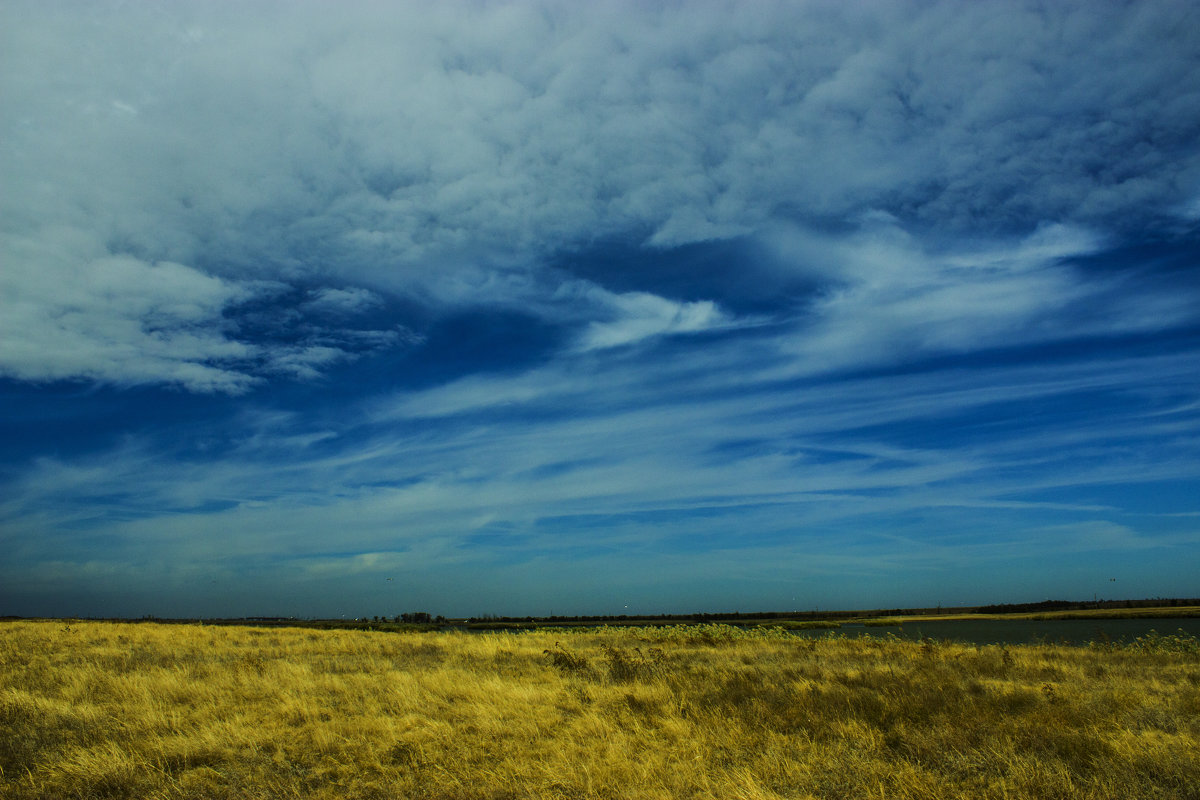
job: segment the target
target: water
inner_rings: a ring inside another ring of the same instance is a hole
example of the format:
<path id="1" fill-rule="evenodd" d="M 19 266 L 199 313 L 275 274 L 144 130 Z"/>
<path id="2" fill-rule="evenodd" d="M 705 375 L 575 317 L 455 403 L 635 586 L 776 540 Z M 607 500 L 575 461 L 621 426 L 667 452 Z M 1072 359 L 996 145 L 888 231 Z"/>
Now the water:
<path id="1" fill-rule="evenodd" d="M 912 621 L 896 626 L 870 626 L 843 624 L 839 629 L 821 630 L 797 630 L 798 635 L 818 637 L 832 633 L 853 637 L 868 635 L 883 637 L 890 633 L 905 639 L 918 640 L 927 637 L 936 640 L 950 640 L 974 644 L 1000 644 L 1061 643 L 1083 645 L 1096 641 L 1130 642 L 1153 631 L 1161 635 L 1172 635 L 1180 631 L 1200 639 L 1200 618 L 1160 618 L 1154 619 L 1014 620 L 946 620 Z"/>

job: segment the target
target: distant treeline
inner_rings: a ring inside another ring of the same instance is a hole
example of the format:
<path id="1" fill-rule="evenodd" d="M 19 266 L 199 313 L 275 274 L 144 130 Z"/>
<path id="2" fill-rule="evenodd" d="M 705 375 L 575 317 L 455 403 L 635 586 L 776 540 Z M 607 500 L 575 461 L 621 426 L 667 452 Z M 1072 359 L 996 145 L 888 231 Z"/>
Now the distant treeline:
<path id="1" fill-rule="evenodd" d="M 1200 606 L 1200 598 L 1155 598 L 1136 600 L 1105 600 L 1083 601 L 1048 600 L 1034 603 L 1004 604 L 974 607 L 940 607 L 821 611 L 700 612 L 689 614 L 630 615 L 528 616 L 521 617 L 485 615 L 468 619 L 466 623 L 474 625 L 488 625 L 539 624 L 544 625 L 631 624 L 667 624 L 724 622 L 739 623 L 785 620 L 813 621 L 822 620 L 844 620 L 872 617 L 922 616 L 948 614 L 994 614 L 1107 609 Z"/>
<path id="2" fill-rule="evenodd" d="M 923 616 L 949 614 L 1012 614 L 1200 606 L 1200 598 L 1153 598 L 1136 600 L 1104 600 L 1082 601 L 1048 600 L 1033 603 L 1001 604 L 973 607 L 894 608 L 890 609 L 732 612 L 698 612 L 689 614 L 537 616 L 500 616 L 488 614 L 469 618 L 449 618 L 424 612 L 409 612 L 388 616 L 367 616 L 350 619 L 331 619 L 259 616 L 235 618 L 163 618 L 147 615 L 141 618 L 108 621 L 227 625 L 248 625 L 260 627 L 295 627 L 389 631 L 404 630 L 431 630 L 449 627 L 466 627 L 475 629 L 528 628 L 545 626 L 634 625 L 673 625 L 695 623 L 723 623 L 747 625 L 784 621 L 840 621 L 866 618 Z M 0 616 L 0 620 L 20 619 L 12 616 Z"/>
<path id="3" fill-rule="evenodd" d="M 934 610 L 895 609 L 887 611 L 872 612 L 852 611 L 798 611 L 782 612 L 770 611 L 748 612 L 699 612 L 690 614 L 604 615 L 591 615 L 509 616 L 483 615 L 465 620 L 466 624 L 479 625 L 506 624 L 579 625 L 610 624 L 671 624 L 725 622 L 752 622 L 775 620 L 823 620 L 859 617 L 865 613 L 874 614 L 910 615 L 924 613 L 934 613 Z"/>
<path id="4" fill-rule="evenodd" d="M 848 619 L 868 615 L 914 615 L 940 612 L 940 609 L 894 609 L 879 611 L 795 611 L 783 612 L 769 611 L 747 612 L 700 612 L 689 614 L 621 615 L 529 616 L 522 617 L 486 615 L 466 619 L 466 623 L 476 625 L 533 623 L 547 625 L 642 624 L 675 624 L 725 622 L 755 622 L 775 620 L 815 620 Z"/>
<path id="5" fill-rule="evenodd" d="M 1082 601 L 1049 600 L 1036 603 L 990 605 L 972 609 L 973 613 L 990 614 L 1023 613 L 1088 610 L 1180 607 L 1200 605 L 1200 598 L 1155 598 L 1138 600 L 1104 600 Z"/>

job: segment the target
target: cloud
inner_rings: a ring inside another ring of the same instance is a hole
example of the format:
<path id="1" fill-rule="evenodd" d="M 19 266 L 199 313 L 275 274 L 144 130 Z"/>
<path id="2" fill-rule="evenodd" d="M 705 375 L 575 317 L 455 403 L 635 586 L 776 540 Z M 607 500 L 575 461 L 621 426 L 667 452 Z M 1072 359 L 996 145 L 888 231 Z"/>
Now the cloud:
<path id="1" fill-rule="evenodd" d="M 1167 546 L 1164 542 L 1142 536 L 1135 530 L 1128 526 L 1104 520 L 1093 520 L 1066 525 L 1050 526 L 1043 529 L 1032 531 L 1042 541 L 1041 548 L 1060 549 L 1064 551 L 1075 553 L 1093 550 L 1132 550 Z"/>
<path id="2" fill-rule="evenodd" d="M 8 329 L 0 369 L 21 379 L 87 378 L 129 383 L 163 381 L 198 390 L 242 391 L 267 374 L 238 361 L 254 343 L 221 326 L 227 311 L 259 282 L 335 287 L 307 297 L 310 312 L 365 311 L 375 297 L 401 296 L 429 304 L 502 302 L 510 280 L 522 285 L 545 310 L 566 276 L 545 271 L 548 259 L 612 236 L 663 249 L 725 237 L 755 237 L 777 225 L 837 225 L 879 209 L 926 245 L 927 232 L 1019 238 L 1050 222 L 1082 229 L 1127 229 L 1192 203 L 1200 178 L 1197 55 L 1196 10 L 1187 4 L 1063 5 L 999 9 L 950 3 L 897 5 L 871 11 L 816 4 L 710 2 L 683 6 L 530 3 L 346 8 L 174 4 L 160 9 L 91 5 L 63 15 L 33 5 L 5 8 L 3 191 L 0 213 L 8 295 L 34 307 Z M 129 283 L 111 297 L 117 312 L 56 304 L 38 286 L 88 272 L 121 280 L 120 260 L 176 265 L 217 282 L 191 318 L 159 287 L 154 321 Z M 586 347 L 713 325 L 720 309 L 689 298 L 673 311 L 630 293 L 617 320 L 611 303 L 580 309 L 575 325 Z M 929 295 L 930 302 L 1011 303 L 1021 291 L 1068 291 L 1048 273 L 1024 286 L 991 282 Z M 877 323 L 887 328 L 905 301 L 884 293 Z M 856 305 L 844 295 L 828 313 Z"/>
<path id="3" fill-rule="evenodd" d="M 225 280 L 173 262 L 148 263 L 132 257 L 80 252 L 65 231 L 61 242 L 18 243 L 4 252 L 7 267 L 0 276 L 0 289 L 5 297 L 4 314 L 0 316 L 0 374 L 32 381 L 86 378 L 102 382 L 141 383 L 170 382 L 198 391 L 241 392 L 257 380 L 237 367 L 255 356 L 255 348 L 230 336 L 223 312 L 257 294 L 254 284 Z"/>
<path id="4" fill-rule="evenodd" d="M 927 241 L 905 231 L 891 215 L 876 213 L 862 217 L 856 229 L 833 235 L 795 228 L 774 228 L 763 242 L 777 280 L 806 279 L 821 287 L 806 300 L 785 349 L 799 357 L 793 369 L 810 372 L 902 362 L 929 356 L 1126 333 L 1151 332 L 1194 324 L 1200 295 L 1193 286 L 1152 279 L 1143 281 L 1132 271 L 1092 273 L 1084 262 L 1105 248 L 1104 238 L 1091 230 L 1058 224 L 1042 226 L 1022 238 Z"/>
<path id="5" fill-rule="evenodd" d="M 375 309 L 383 304 L 383 299 L 377 294 L 366 289 L 356 287 L 348 288 L 340 288 L 324 287 L 312 293 L 310 299 L 303 303 L 302 308 L 308 311 L 333 315 L 351 315 Z"/>
<path id="6" fill-rule="evenodd" d="M 403 327 L 387 330 L 330 329 L 304 319 L 304 314 L 345 319 L 375 306 L 374 295 L 365 290 L 323 289 L 296 314 L 275 304 L 283 288 L 275 282 L 223 278 L 184 264 L 166 261 L 150 262 L 128 255 L 113 255 L 78 233 L 66 229 L 53 241 L 10 238 L 0 246 L 7 268 L 0 276 L 0 287 L 5 299 L 0 322 L 0 375 L 35 382 L 82 379 L 120 385 L 168 383 L 198 392 L 242 393 L 264 382 L 266 374 L 284 374 L 303 379 L 319 378 L 323 366 L 354 357 L 362 351 L 412 343 L 416 338 Z M 275 333 L 263 340 L 264 325 Z M 251 310 L 266 303 L 269 312 Z"/>
<path id="7" fill-rule="evenodd" d="M 664 335 L 696 333 L 730 326 L 733 322 L 713 301 L 678 302 L 643 292 L 634 292 L 619 294 L 594 289 L 588 292 L 589 298 L 609 307 L 614 318 L 603 322 L 592 321 L 583 333 L 578 345 L 582 350 L 602 349 L 631 344 L 645 339 Z"/>
<path id="8" fill-rule="evenodd" d="M 906 595 L 913 570 L 937 577 L 1024 549 L 1100 558 L 1105 549 L 1148 560 L 1161 542 L 1189 542 L 1187 490 L 1196 479 L 1195 339 L 1200 293 L 1194 274 L 1200 129 L 1200 10 L 1187 3 L 990 5 L 935 2 L 879 5 L 773 2 L 635 3 L 217 4 L 188 0 L 167 5 L 0 3 L 0 372 L 13 403 L 0 478 L 1 586 L 139 585 L 149 597 L 206 577 L 255 574 L 255 584 L 310 597 L 396 569 L 426 586 L 489 585 L 499 599 L 552 572 L 556 593 L 604 579 L 635 593 L 658 577 L 720 590 L 734 604 L 747 586 L 812 578 L 839 592 L 847 574 L 889 578 Z"/>
<path id="9" fill-rule="evenodd" d="M 330 526 L 344 513 L 365 536 L 437 530 L 449 536 L 483 514 L 522 518 L 777 503 L 809 506 L 808 514 L 859 515 L 890 507 L 1007 502 L 1025 492 L 1078 484 L 1104 485 L 1195 476 L 1195 463 L 1188 463 L 1190 409 L 1167 415 L 1130 410 L 1114 398 L 1134 387 L 1185 385 L 1191 374 L 1188 356 L 1098 361 L 1077 364 L 964 369 L 936 374 L 867 378 L 796 388 L 736 367 L 721 371 L 719 389 L 696 364 L 713 365 L 698 351 L 680 357 L 696 362 L 648 372 L 635 363 L 596 365 L 590 378 L 557 368 L 514 377 L 484 377 L 391 398 L 391 414 L 337 407 L 328 417 L 271 415 L 237 422 L 240 442 L 211 456 L 176 457 L 186 443 L 146 443 L 75 459 L 42 459 L 25 471 L 9 496 L 23 498 L 10 523 L 38 508 L 71 517 L 79 506 L 94 515 L 193 512 L 203 527 L 208 503 L 231 505 L 230 518 L 245 513 L 245 530 L 296 530 L 257 505 L 266 501 L 293 522 L 326 505 Z M 964 425 L 949 444 L 926 441 L 925 428 Z M 1117 463 L 1085 457 L 1109 446 L 1118 442 L 1123 454 Z M 1063 408 L 1060 416 L 1024 416 L 1023 408 Z M 1074 419 L 1071 403 L 1093 407 L 1088 419 Z M 906 498 L 879 494 L 903 489 Z"/>
<path id="10" fill-rule="evenodd" d="M 1193 353 L 1091 358 L 1062 363 L 972 364 L 900 375 L 781 380 L 774 372 L 780 356 L 769 348 L 750 352 L 723 338 L 702 345 L 684 338 L 666 362 L 650 348 L 572 352 L 521 373 L 469 376 L 453 383 L 285 414 L 270 407 L 196 422 L 166 438 L 140 428 L 119 447 L 35 460 L 6 480 L 0 520 L 9 584 L 98 586 L 127 563 L 168 575 L 222 575 L 254 571 L 256 587 L 296 585 L 313 597 L 312 581 L 350 575 L 456 578 L 478 568 L 495 585 L 491 608 L 521 594 L 521 575 L 551 563 L 580 576 L 643 558 L 646 572 L 732 581 L 722 563 L 744 576 L 911 576 L 913 570 L 955 569 L 1013 555 L 1022 546 L 1035 553 L 1084 554 L 1165 542 L 1160 532 L 1144 528 L 1129 487 L 1196 480 Z M 434 593 L 440 612 L 466 601 Z"/>

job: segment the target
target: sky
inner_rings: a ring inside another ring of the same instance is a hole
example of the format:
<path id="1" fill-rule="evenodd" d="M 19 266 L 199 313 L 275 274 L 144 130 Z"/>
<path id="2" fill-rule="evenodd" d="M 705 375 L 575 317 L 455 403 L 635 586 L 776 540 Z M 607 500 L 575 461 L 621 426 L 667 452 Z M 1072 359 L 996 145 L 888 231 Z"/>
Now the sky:
<path id="1" fill-rule="evenodd" d="M 0 614 L 32 616 L 280 616 L 641 614 L 896 607 L 1200 595 L 1200 6 L 1190 2 L 440 2 L 0 2 Z"/>

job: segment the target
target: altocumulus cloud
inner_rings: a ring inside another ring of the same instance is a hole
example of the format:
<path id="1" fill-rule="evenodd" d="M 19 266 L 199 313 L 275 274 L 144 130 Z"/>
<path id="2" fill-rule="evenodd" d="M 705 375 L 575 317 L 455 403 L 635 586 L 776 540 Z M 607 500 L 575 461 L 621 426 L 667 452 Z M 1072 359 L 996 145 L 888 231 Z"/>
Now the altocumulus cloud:
<path id="1" fill-rule="evenodd" d="M 802 552 L 814 575 L 892 575 L 988 558 L 1009 534 L 985 525 L 979 540 L 957 541 L 970 509 L 991 508 L 1032 538 L 1135 543 L 1145 554 L 1195 536 L 1186 515 L 1169 531 L 1127 516 L 1147 500 L 1107 501 L 1071 487 L 1195 479 L 1196 380 L 1182 366 L 1195 357 L 1200 287 L 1194 276 L 1200 185 L 1200 14 L 1192 3 L 603 3 L 121 4 L 13 4 L 0 8 L 0 261 L 0 369 L 21 420 L 46 392 L 94 391 L 131 411 L 97 413 L 103 444 L 22 438 L 3 477 L 10 499 L 0 506 L 24 590 L 35 594 L 73 574 L 113 585 L 149 563 L 181 587 L 198 574 L 268 574 L 281 597 L 308 579 L 391 570 L 472 581 L 502 596 L 550 560 L 562 577 L 522 597 L 539 603 L 590 575 L 661 577 L 690 602 L 726 563 L 769 584 Z M 184 427 L 137 407 L 181 408 L 200 394 L 211 403 Z M 72 564 L 49 556 L 59 540 L 108 542 Z M 616 552 L 639 552 L 644 568 L 618 562 Z M 879 535 L 868 542 L 847 532 L 864 524 Z"/>
<path id="2" fill-rule="evenodd" d="M 5 314 L 3 370 L 22 379 L 86 376 L 119 383 L 158 381 L 235 391 L 260 372 L 237 328 L 237 304 L 263 280 L 411 293 L 430 303 L 484 303 L 502 276 L 520 279 L 517 299 L 552 306 L 555 277 L 528 278 L 560 250 L 605 236 L 631 236 L 661 248 L 752 233 L 779 219 L 813 224 L 878 209 L 939 233 L 1024 233 L 1041 222 L 1125 225 L 1195 197 L 1198 173 L 1194 10 L 1185 4 L 964 7 L 958 4 L 899 4 L 871 11 L 816 4 L 521 4 L 356 5 L 333 14 L 315 5 L 240 7 L 195 3 L 143 9 L 80 3 L 67 13 L 16 3 L 5 10 L 4 287 L 15 312 Z M 645 317 L 645 303 L 628 302 L 631 330 Z M 97 358 L 70 356 L 86 340 Z"/>

